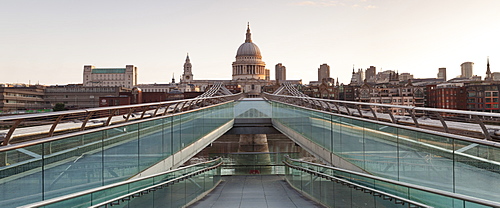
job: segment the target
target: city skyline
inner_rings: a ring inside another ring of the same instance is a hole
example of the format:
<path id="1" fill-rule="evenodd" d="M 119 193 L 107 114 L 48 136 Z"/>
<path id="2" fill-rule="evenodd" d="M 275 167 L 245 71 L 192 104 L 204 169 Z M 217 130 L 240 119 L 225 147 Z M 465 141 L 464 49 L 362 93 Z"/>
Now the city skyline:
<path id="1" fill-rule="evenodd" d="M 274 67 L 278 62 L 287 67 L 287 79 L 302 79 L 304 84 L 317 79 L 316 70 L 322 64 L 327 63 L 331 69 L 330 76 L 347 84 L 351 78 L 352 67 L 365 69 L 371 66 L 377 67 L 377 71 L 392 70 L 414 74 L 416 78 L 437 77 L 438 69 L 446 66 L 448 80 L 460 75 L 460 65 L 464 62 L 474 62 L 474 74 L 485 77 L 487 56 L 489 55 L 492 73 L 500 71 L 496 66 L 500 56 L 500 26 L 495 22 L 500 16 L 496 11 L 500 2 L 492 0 L 471 1 L 398 1 L 346 0 L 340 1 L 257 1 L 250 5 L 241 1 L 201 1 L 179 2 L 150 1 L 146 2 L 98 1 L 75 2 L 57 1 L 20 1 L 0 3 L 0 11 L 4 17 L 0 19 L 4 30 L 0 35 L 0 62 L 3 66 L 0 83 L 24 83 L 59 84 L 82 83 L 83 65 L 93 65 L 100 67 L 120 67 L 130 64 L 138 67 L 138 83 L 169 83 L 173 72 L 177 81 L 182 73 L 186 52 L 190 55 L 194 79 L 231 79 L 231 64 L 236 54 L 236 49 L 245 38 L 244 34 L 248 21 L 252 30 L 252 38 L 262 51 L 262 57 L 274 80 Z"/>

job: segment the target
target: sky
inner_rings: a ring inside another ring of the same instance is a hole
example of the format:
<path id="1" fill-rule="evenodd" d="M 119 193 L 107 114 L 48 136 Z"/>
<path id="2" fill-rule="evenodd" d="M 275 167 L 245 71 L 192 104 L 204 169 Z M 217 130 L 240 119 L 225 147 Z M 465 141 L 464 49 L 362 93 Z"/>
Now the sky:
<path id="1" fill-rule="evenodd" d="M 317 80 L 317 70 L 321 64 L 326 63 L 331 67 L 330 75 L 342 83 L 349 83 L 353 67 L 365 69 L 371 66 L 377 67 L 377 71 L 386 70 L 411 73 L 417 78 L 435 78 L 439 67 L 446 67 L 448 79 L 458 76 L 460 72 L 460 64 L 469 61 L 474 62 L 474 74 L 485 77 L 487 57 L 489 57 L 492 72 L 500 72 L 500 0 L 354 0 L 254 0 L 250 1 L 230 0 L 144 0 L 140 1 L 120 0 L 0 0 L 0 83 L 37 83 L 49 85 L 82 83 L 83 65 L 93 65 L 99 68 L 122 68 L 129 64 L 138 66 L 138 83 L 169 83 L 173 77 L 179 80 L 187 52 L 192 60 L 194 79 L 231 79 L 232 63 L 235 59 L 237 48 L 244 42 L 247 22 L 250 22 L 253 42 L 260 48 L 266 67 L 271 70 L 271 78 L 274 79 L 274 66 L 279 62 L 287 67 L 287 79 L 302 79 L 304 83 Z"/>

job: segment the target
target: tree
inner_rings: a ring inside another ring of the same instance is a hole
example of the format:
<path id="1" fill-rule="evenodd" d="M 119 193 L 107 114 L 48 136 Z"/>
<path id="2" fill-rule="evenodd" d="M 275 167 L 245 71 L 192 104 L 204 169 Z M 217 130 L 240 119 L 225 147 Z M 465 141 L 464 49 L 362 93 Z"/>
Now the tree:
<path id="1" fill-rule="evenodd" d="M 62 111 L 66 110 L 65 108 L 65 104 L 63 103 L 56 103 L 53 109 L 53 111 Z"/>

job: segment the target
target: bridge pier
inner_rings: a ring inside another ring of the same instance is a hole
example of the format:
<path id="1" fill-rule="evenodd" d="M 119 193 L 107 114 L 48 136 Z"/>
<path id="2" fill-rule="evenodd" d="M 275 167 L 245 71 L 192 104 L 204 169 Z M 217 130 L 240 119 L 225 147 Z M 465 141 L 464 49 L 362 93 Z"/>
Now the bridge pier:
<path id="1" fill-rule="evenodd" d="M 239 145 L 238 152 L 269 152 L 269 149 L 266 134 L 241 134 L 239 138 Z"/>

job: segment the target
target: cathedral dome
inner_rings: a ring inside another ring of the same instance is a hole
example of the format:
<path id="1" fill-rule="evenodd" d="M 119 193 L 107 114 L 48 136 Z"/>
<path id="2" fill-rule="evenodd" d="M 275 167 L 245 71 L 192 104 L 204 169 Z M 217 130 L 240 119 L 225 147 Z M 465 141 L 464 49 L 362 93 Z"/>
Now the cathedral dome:
<path id="1" fill-rule="evenodd" d="M 262 58 L 260 50 L 257 45 L 251 42 L 245 42 L 238 48 L 236 57 L 245 56 L 252 56 L 258 58 Z"/>
<path id="2" fill-rule="evenodd" d="M 247 28 L 246 38 L 245 43 L 241 44 L 237 51 L 236 57 L 249 56 L 250 56 L 261 59 L 262 58 L 260 50 L 257 45 L 253 43 L 251 39 L 251 35 L 249 25 Z"/>

